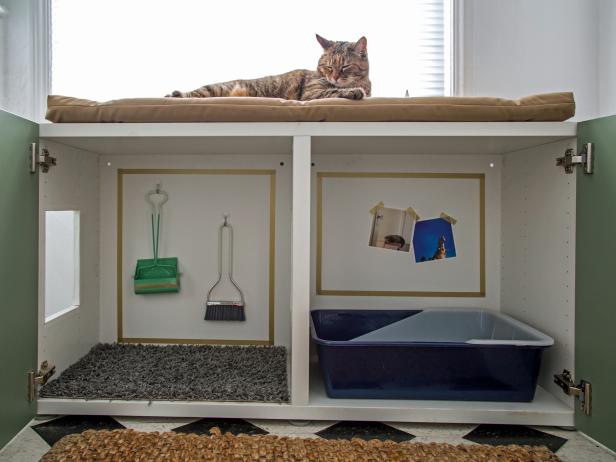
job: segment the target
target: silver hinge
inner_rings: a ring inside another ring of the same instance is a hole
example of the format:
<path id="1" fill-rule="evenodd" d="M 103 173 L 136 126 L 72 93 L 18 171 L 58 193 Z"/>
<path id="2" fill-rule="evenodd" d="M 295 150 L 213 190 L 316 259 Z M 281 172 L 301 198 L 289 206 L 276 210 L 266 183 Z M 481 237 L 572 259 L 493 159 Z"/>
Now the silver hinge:
<path id="1" fill-rule="evenodd" d="M 571 174 L 573 173 L 573 167 L 576 165 L 583 165 L 585 174 L 592 174 L 594 169 L 594 147 L 593 143 L 585 143 L 582 152 L 575 156 L 573 149 L 567 149 L 564 156 L 556 159 L 556 165 L 564 167 L 566 173 Z"/>
<path id="2" fill-rule="evenodd" d="M 586 415 L 591 415 L 592 405 L 592 388 L 590 383 L 582 379 L 577 386 L 573 381 L 570 371 L 564 369 L 562 373 L 554 375 L 554 381 L 563 391 L 567 395 L 573 396 L 580 401 L 580 408 L 584 413 Z"/>
<path id="3" fill-rule="evenodd" d="M 30 371 L 28 373 L 28 401 L 32 402 L 36 400 L 38 392 L 38 387 L 46 384 L 51 376 L 53 376 L 55 372 L 55 365 L 50 365 L 47 361 L 43 361 L 38 372 Z"/>
<path id="4" fill-rule="evenodd" d="M 30 156 L 30 172 L 35 174 L 39 165 L 43 173 L 48 173 L 51 166 L 57 165 L 56 158 L 51 156 L 48 150 L 45 148 L 42 149 L 42 153 L 39 155 L 36 143 L 31 143 Z"/>

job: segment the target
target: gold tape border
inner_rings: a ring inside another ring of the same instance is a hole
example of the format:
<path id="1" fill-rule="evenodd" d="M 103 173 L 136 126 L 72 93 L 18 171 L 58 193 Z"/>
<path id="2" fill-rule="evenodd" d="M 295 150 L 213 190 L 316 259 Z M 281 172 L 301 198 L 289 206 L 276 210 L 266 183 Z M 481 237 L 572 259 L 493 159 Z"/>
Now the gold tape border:
<path id="1" fill-rule="evenodd" d="M 316 295 L 345 296 L 376 296 L 399 297 L 460 297 L 477 298 L 486 296 L 485 257 L 485 174 L 481 173 L 407 173 L 385 172 L 317 172 L 317 245 L 316 268 Z M 480 287 L 478 292 L 465 292 L 407 291 L 374 291 L 322 289 L 322 258 L 323 236 L 323 178 L 411 178 L 458 179 L 466 179 L 479 180 L 480 236 Z"/>
<path id="2" fill-rule="evenodd" d="M 241 345 L 273 345 L 275 334 L 275 252 L 276 196 L 276 170 L 254 169 L 117 169 L 117 176 L 117 272 L 117 343 L 149 343 L 172 344 L 218 344 Z M 202 175 L 270 175 L 269 206 L 270 210 L 269 223 L 270 230 L 269 237 L 269 327 L 268 340 L 241 340 L 207 339 L 151 338 L 129 338 L 123 336 L 123 225 L 124 176 L 132 174 L 179 174 Z"/>

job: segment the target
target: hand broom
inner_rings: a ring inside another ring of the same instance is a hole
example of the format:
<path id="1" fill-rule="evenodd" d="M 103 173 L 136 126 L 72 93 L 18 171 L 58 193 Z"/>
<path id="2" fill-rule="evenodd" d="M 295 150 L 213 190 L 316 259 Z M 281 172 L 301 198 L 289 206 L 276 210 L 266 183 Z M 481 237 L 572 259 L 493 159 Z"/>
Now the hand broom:
<path id="1" fill-rule="evenodd" d="M 219 233 L 218 266 L 218 279 L 215 284 L 211 287 L 207 294 L 205 320 L 218 321 L 245 321 L 245 305 L 243 292 L 233 278 L 233 229 L 228 220 L 229 216 L 224 214 L 224 223 L 220 226 Z M 215 287 L 221 282 L 222 276 L 223 232 L 225 228 L 228 230 L 228 278 L 239 294 L 240 301 L 220 300 L 212 300 L 212 293 Z"/>

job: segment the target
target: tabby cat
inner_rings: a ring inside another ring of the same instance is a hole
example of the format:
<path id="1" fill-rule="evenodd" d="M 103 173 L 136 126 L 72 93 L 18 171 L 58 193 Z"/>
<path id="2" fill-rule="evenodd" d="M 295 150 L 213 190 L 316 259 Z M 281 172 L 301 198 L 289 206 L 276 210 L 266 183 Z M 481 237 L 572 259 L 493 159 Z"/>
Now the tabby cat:
<path id="1" fill-rule="evenodd" d="M 369 69 L 366 38 L 362 37 L 356 42 L 331 41 L 317 35 L 315 36 L 323 49 L 323 53 L 319 60 L 316 71 L 301 69 L 291 71 L 283 74 L 248 80 L 236 80 L 220 83 L 206 85 L 192 91 L 186 92 L 175 91 L 169 96 L 186 98 L 197 97 L 211 97 L 242 96 L 269 97 L 293 100 L 309 100 L 325 98 L 343 98 L 358 100 L 370 95 L 371 89 L 371 83 L 368 77 Z"/>

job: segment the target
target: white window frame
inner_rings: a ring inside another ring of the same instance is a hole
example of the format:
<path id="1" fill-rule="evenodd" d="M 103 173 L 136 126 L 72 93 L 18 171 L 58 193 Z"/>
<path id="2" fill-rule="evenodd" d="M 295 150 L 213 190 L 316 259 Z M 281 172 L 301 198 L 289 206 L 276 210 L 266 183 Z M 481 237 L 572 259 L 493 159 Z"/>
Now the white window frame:
<path id="1" fill-rule="evenodd" d="M 34 47 L 34 64 L 33 68 L 34 76 L 34 100 L 33 114 L 36 121 L 44 121 L 47 108 L 47 98 L 51 90 L 51 0 L 35 0 L 34 3 L 33 33 Z"/>
<path id="2" fill-rule="evenodd" d="M 445 58 L 449 57 L 449 59 L 445 59 L 445 69 L 444 73 L 445 83 L 444 88 L 446 96 L 463 96 L 463 67 L 464 45 L 464 0 L 445 0 L 445 27 L 444 48 Z"/>
<path id="3" fill-rule="evenodd" d="M 44 121 L 47 107 L 47 97 L 51 92 L 51 0 L 35 0 L 34 19 L 34 27 L 35 59 L 34 65 L 35 79 L 35 106 L 32 110 L 36 120 Z M 464 96 L 463 70 L 464 60 L 464 20 L 465 0 L 445 0 L 445 35 L 444 40 L 445 48 L 445 56 L 450 58 L 445 60 L 445 79 L 444 92 L 445 96 Z"/>

